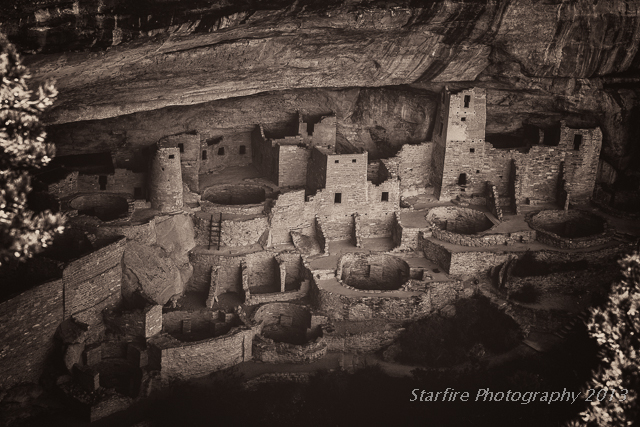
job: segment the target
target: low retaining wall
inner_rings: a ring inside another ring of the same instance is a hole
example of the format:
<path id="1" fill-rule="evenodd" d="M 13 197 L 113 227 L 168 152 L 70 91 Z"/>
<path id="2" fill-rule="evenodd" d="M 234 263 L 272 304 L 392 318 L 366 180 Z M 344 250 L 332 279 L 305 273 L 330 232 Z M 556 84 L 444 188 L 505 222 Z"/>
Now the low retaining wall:
<path id="1" fill-rule="evenodd" d="M 252 360 L 252 344 L 254 335 L 258 332 L 256 329 L 234 328 L 225 336 L 187 343 L 179 341 L 171 336 L 164 334 L 150 340 L 150 361 L 153 367 L 160 369 L 162 382 L 166 383 L 177 380 L 185 380 L 202 376 L 231 367 L 245 361 Z"/>
<path id="2" fill-rule="evenodd" d="M 330 318 L 338 320 L 363 320 L 374 319 L 407 320 L 420 318 L 440 310 L 462 296 L 467 297 L 473 293 L 473 288 L 463 289 L 462 282 L 457 281 L 453 282 L 430 282 L 428 288 L 422 293 L 415 295 L 408 293 L 406 298 L 390 297 L 372 297 L 348 296 L 334 293 L 324 289 L 317 285 L 313 286 L 312 299 L 314 308 L 325 314 Z"/>
<path id="3" fill-rule="evenodd" d="M 382 349 L 392 344 L 401 334 L 405 328 L 399 328 L 394 330 L 389 330 L 374 332 L 368 332 L 356 334 L 339 335 L 335 334 L 325 334 L 325 338 L 329 351 L 334 351 L 356 353 L 371 353 Z"/>
<path id="4" fill-rule="evenodd" d="M 439 240 L 462 246 L 477 247 L 486 247 L 498 245 L 512 245 L 516 243 L 527 243 L 535 240 L 537 231 L 529 230 L 500 234 L 465 235 L 443 230 L 435 226 L 431 229 L 433 237 Z"/>
<path id="5" fill-rule="evenodd" d="M 255 359 L 267 363 L 283 363 L 302 364 L 315 362 L 325 356 L 328 348 L 326 343 L 322 337 L 318 338 L 312 342 L 300 345 L 296 345 L 287 343 L 279 343 L 259 335 L 255 335 L 253 343 L 253 355 Z"/>

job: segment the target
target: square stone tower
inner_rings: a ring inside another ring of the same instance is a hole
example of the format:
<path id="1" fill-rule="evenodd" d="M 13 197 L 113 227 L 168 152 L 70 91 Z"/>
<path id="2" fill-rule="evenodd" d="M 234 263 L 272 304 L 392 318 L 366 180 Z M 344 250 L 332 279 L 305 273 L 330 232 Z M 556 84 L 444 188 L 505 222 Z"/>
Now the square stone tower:
<path id="1" fill-rule="evenodd" d="M 461 194 L 484 193 L 486 183 L 475 176 L 484 169 L 486 110 L 486 93 L 484 89 L 474 88 L 457 92 L 452 92 L 445 88 L 442 95 L 439 113 L 436 118 L 433 139 L 435 143 L 433 156 L 432 181 L 435 185 L 435 195 L 440 200 L 449 200 Z"/>

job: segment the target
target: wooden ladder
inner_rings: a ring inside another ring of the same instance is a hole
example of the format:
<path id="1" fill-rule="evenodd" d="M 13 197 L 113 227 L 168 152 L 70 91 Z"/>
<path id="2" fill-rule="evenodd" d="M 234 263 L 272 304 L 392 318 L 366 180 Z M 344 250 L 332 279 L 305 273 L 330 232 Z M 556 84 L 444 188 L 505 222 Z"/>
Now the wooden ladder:
<path id="1" fill-rule="evenodd" d="M 210 224 L 210 229 L 209 244 L 208 249 L 210 250 L 212 245 L 217 245 L 217 250 L 220 250 L 221 238 L 221 233 L 222 213 L 220 213 L 219 220 L 215 223 L 213 215 L 211 215 Z"/>

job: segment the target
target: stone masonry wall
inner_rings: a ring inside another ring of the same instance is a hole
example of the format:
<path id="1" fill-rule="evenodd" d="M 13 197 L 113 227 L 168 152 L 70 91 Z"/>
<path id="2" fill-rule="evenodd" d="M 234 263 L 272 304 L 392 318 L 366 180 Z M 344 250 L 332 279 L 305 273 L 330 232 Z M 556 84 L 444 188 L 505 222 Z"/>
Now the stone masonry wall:
<path id="1" fill-rule="evenodd" d="M 184 343 L 164 336 L 162 340 L 157 340 L 150 342 L 153 346 L 157 347 L 160 353 L 161 378 L 164 384 L 177 380 L 185 380 L 202 376 L 227 368 L 252 359 L 252 344 L 254 331 L 250 329 L 235 328 L 227 335 L 195 342 Z"/>
<path id="2" fill-rule="evenodd" d="M 138 173 L 125 169 L 118 168 L 111 174 L 106 175 L 107 182 L 105 190 L 102 190 L 100 184 L 100 175 L 91 175 L 81 174 L 77 175 L 77 181 L 76 192 L 97 193 L 103 191 L 117 193 L 125 193 L 134 196 L 137 188 L 143 195 L 146 194 L 146 189 L 147 185 L 145 173 Z"/>
<path id="3" fill-rule="evenodd" d="M 94 323 L 97 314 L 104 308 L 118 304 L 121 300 L 121 291 L 122 271 L 121 262 L 127 238 L 120 238 L 119 240 L 75 261 L 68 264 L 63 271 L 63 278 L 65 298 L 64 317 L 74 316 L 87 323 Z"/>
<path id="4" fill-rule="evenodd" d="M 307 166 L 310 155 L 310 150 L 305 147 L 300 147 L 296 145 L 278 145 L 279 152 L 278 157 L 278 178 L 277 185 L 281 187 L 304 187 L 306 183 L 307 173 Z"/>
<path id="5" fill-rule="evenodd" d="M 431 141 L 416 145 L 403 145 L 401 149 L 395 157 L 384 163 L 390 169 L 390 163 L 395 163 L 396 169 L 395 173 L 390 171 L 392 176 L 397 176 L 400 180 L 400 188 L 401 194 L 405 197 L 415 194 L 422 194 L 431 183 L 430 174 L 431 166 L 433 161 L 432 156 L 435 144 Z"/>
<path id="6" fill-rule="evenodd" d="M 219 295 L 226 292 L 235 292 L 242 295 L 241 263 L 244 257 L 240 256 L 222 256 L 211 254 L 190 252 L 189 256 L 190 262 L 194 266 L 193 274 L 186 287 L 186 291 L 191 291 L 208 293 L 211 282 L 211 268 L 219 265 L 218 278 Z"/>
<path id="7" fill-rule="evenodd" d="M 58 326 L 63 320 L 63 280 L 59 279 L 36 287 L 0 304 L 0 381 L 0 389 L 6 389 L 23 382 L 38 383 L 43 370 L 46 359 L 54 346 L 53 338 Z"/>
<path id="8" fill-rule="evenodd" d="M 308 236 L 315 236 L 314 213 L 310 211 L 305 203 L 305 190 L 298 190 L 281 194 L 275 202 L 271 210 L 269 219 L 271 230 L 270 244 L 272 245 L 291 242 L 290 231 L 295 231 Z"/>
<path id="9" fill-rule="evenodd" d="M 425 238 L 421 232 L 418 239 L 419 243 L 419 249 L 422 250 L 426 258 L 434 262 L 448 274 L 450 270 L 452 261 L 452 254 L 441 245 L 440 245 L 430 237 Z"/>
<path id="10" fill-rule="evenodd" d="M 268 338 L 259 335 L 255 335 L 253 343 L 253 355 L 256 360 L 266 363 L 279 363 L 302 364 L 314 362 L 324 357 L 327 351 L 327 345 L 321 337 L 313 342 L 301 345 L 297 345 L 286 343 L 278 343 Z"/>
<path id="11" fill-rule="evenodd" d="M 200 166 L 200 173 L 205 173 L 235 166 L 246 166 L 250 164 L 252 160 L 252 132 L 239 132 L 231 135 L 227 135 L 221 140 L 214 135 L 201 134 L 200 157 L 201 161 Z M 222 147 L 224 154 L 220 154 Z"/>

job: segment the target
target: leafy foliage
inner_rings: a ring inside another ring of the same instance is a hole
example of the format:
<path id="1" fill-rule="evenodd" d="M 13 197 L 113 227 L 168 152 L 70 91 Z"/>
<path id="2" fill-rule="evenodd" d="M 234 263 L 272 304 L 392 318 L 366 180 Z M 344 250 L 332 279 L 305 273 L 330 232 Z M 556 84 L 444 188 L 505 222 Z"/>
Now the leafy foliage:
<path id="1" fill-rule="evenodd" d="M 633 425 L 640 416 L 638 405 L 638 394 L 640 390 L 640 366 L 638 360 L 640 352 L 640 254 L 637 252 L 624 258 L 619 262 L 625 278 L 612 286 L 608 302 L 601 308 L 592 309 L 592 314 L 588 323 L 589 334 L 597 340 L 601 350 L 601 365 L 587 385 L 588 388 L 598 391 L 605 389 L 609 390 L 604 399 L 600 400 L 594 395 L 592 405 L 581 414 L 583 423 L 575 422 L 571 425 L 624 426 Z"/>
<path id="2" fill-rule="evenodd" d="M 36 97 L 28 88 L 26 82 L 29 76 L 13 46 L 8 42 L 4 35 L 0 34 L 0 224 L 0 265 L 10 260 L 25 260 L 51 243 L 55 234 L 63 232 L 63 218 L 48 211 L 34 213 L 27 207 L 27 196 L 32 189 L 30 172 L 47 164 L 54 155 L 54 146 L 45 142 L 46 133 L 38 118 L 51 105 L 57 93 L 52 83 L 48 83 L 39 87 Z"/>

